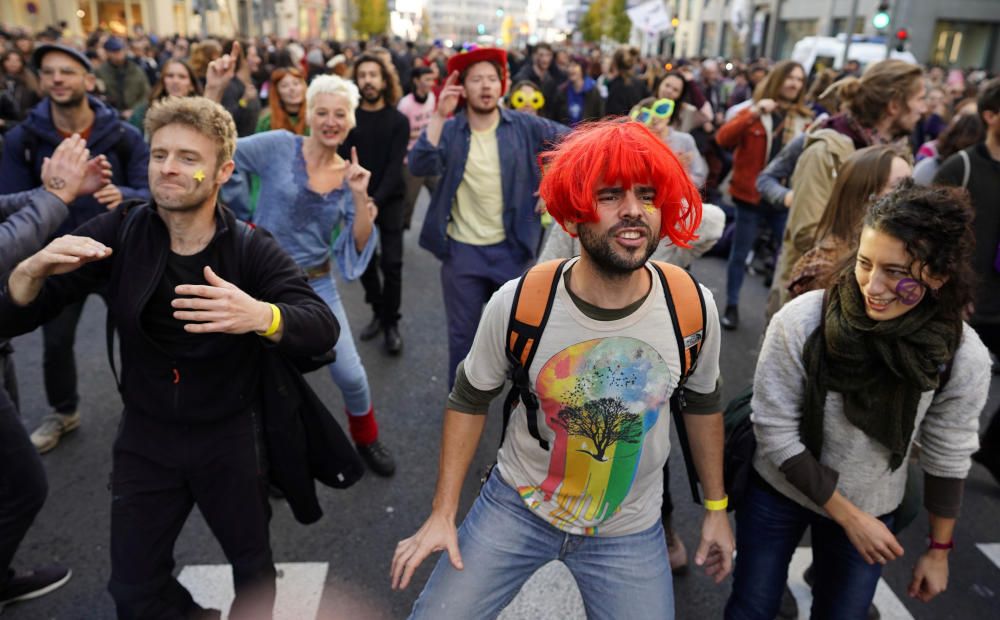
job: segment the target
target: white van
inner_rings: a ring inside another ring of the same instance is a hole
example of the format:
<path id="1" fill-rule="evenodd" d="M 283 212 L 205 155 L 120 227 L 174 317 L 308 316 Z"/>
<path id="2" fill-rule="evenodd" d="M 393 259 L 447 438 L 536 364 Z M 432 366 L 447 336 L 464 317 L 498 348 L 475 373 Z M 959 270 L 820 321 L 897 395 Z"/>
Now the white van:
<path id="1" fill-rule="evenodd" d="M 793 48 L 791 59 L 802 64 L 808 76 L 827 68 L 842 69 L 843 63 L 843 56 L 846 39 L 844 34 L 836 37 L 825 37 L 809 36 L 798 41 Z M 886 43 L 872 41 L 856 34 L 848 50 L 849 60 L 857 60 L 863 69 L 869 64 L 886 58 Z M 889 57 L 902 60 L 914 64 L 918 64 L 916 58 L 908 51 L 899 52 L 892 48 Z"/>

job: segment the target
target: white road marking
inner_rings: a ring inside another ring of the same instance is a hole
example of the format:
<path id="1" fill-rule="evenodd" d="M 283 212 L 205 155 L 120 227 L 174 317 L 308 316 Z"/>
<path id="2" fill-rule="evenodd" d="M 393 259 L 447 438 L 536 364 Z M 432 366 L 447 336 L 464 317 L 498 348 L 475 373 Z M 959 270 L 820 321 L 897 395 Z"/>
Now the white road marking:
<path id="1" fill-rule="evenodd" d="M 320 605 L 328 570 L 328 563 L 280 563 L 276 565 L 278 573 L 276 601 L 274 611 L 274 620 L 315 620 Z M 231 567 L 227 565 L 188 565 L 183 568 L 178 579 L 191 593 L 195 601 L 203 607 L 223 610 L 223 620 L 227 618 L 234 596 Z"/>
<path id="2" fill-rule="evenodd" d="M 812 547 L 798 547 L 794 553 L 789 568 L 788 585 L 798 604 L 799 620 L 808 620 L 812 602 L 811 589 L 803 578 L 804 571 L 812 562 Z M 913 620 L 913 617 L 896 595 L 892 591 L 884 580 L 880 578 L 873 601 L 880 614 L 882 620 Z"/>
<path id="3" fill-rule="evenodd" d="M 985 543 L 981 544 L 976 544 L 977 548 L 998 568 L 1000 568 L 1000 543 Z"/>

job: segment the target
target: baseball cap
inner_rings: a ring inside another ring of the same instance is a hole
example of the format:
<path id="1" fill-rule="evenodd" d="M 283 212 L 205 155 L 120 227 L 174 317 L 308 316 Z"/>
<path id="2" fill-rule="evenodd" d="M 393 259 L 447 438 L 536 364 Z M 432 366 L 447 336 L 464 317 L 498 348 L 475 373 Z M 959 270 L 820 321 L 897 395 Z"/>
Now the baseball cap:
<path id="1" fill-rule="evenodd" d="M 104 46 L 104 50 L 114 52 L 123 50 L 125 46 L 123 41 L 117 37 L 110 37 L 105 41 Z"/>
<path id="2" fill-rule="evenodd" d="M 32 54 L 31 61 L 36 70 L 40 70 L 42 61 L 45 55 L 51 52 L 59 52 L 68 55 L 84 67 L 88 73 L 93 71 L 93 66 L 87 57 L 77 49 L 67 46 L 59 44 L 44 44 L 37 47 Z"/>

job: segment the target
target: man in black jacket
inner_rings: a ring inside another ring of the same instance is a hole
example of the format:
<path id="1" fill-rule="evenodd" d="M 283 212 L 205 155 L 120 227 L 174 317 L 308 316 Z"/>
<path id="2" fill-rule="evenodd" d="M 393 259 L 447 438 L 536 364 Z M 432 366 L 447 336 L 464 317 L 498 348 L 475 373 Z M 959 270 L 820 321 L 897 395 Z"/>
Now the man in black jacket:
<path id="1" fill-rule="evenodd" d="M 395 108 L 401 93 L 395 76 L 378 56 L 365 54 L 355 62 L 352 77 L 362 96 L 359 109 L 355 112 L 357 124 L 340 148 L 341 155 L 348 158 L 352 147 L 356 147 L 360 164 L 372 172 L 369 192 L 378 209 L 377 222 L 380 234 L 380 251 L 370 262 L 361 279 L 366 295 L 366 302 L 373 307 L 374 318 L 360 333 L 361 340 L 371 340 L 383 330 L 385 350 L 392 355 L 400 355 L 403 345 L 398 326 L 401 305 L 405 200 L 405 185 L 403 177 L 403 165 L 409 138 L 409 119 Z"/>
<path id="2" fill-rule="evenodd" d="M 28 437 L 19 418 L 16 379 L 11 347 L 6 339 L 0 339 L 0 612 L 9 604 L 37 597 L 59 588 L 71 578 L 71 570 L 55 565 L 17 573 L 10 568 L 11 562 L 23 538 L 45 501 L 47 490 L 45 474 L 37 452 Z M 7 272 L 21 259 L 39 249 L 69 215 L 68 205 L 80 195 L 92 193 L 107 183 L 111 167 L 101 155 L 88 162 L 89 152 L 78 134 L 63 141 L 43 166 L 41 172 L 42 188 L 0 196 L 0 272 Z"/>
<path id="3" fill-rule="evenodd" d="M 220 106 L 201 97 L 166 100 L 149 111 L 145 124 L 152 141 L 149 174 L 153 202 L 102 214 L 17 265 L 0 297 L 0 336 L 27 332 L 90 292 L 107 287 L 109 312 L 119 330 L 122 365 L 123 420 L 113 450 L 110 590 L 121 618 L 186 617 L 200 611 L 188 592 L 172 577 L 174 544 L 193 506 L 197 504 L 232 566 L 236 595 L 231 616 L 269 615 L 275 594 L 275 573 L 269 544 L 267 478 L 260 456 L 259 388 L 269 380 L 259 372 L 264 346 L 290 356 L 314 356 L 332 349 L 339 329 L 328 307 L 313 293 L 301 271 L 264 230 L 258 230 L 245 243 L 233 214 L 216 203 L 219 188 L 232 174 L 236 132 L 231 116 Z"/>
<path id="4" fill-rule="evenodd" d="M 976 247 L 972 265 L 978 277 L 978 286 L 975 297 L 975 307 L 969 322 L 994 355 L 1000 355 L 1000 244 L 1000 213 L 997 209 L 997 198 L 1000 194 L 1000 77 L 986 83 L 981 89 L 976 106 L 986 129 L 985 140 L 949 157 L 937 172 L 933 182 L 937 184 L 964 187 L 969 193 L 975 214 Z M 996 480 L 1000 483 L 1000 411 L 996 411 L 981 440 L 981 448 L 972 458 L 988 469 Z"/>

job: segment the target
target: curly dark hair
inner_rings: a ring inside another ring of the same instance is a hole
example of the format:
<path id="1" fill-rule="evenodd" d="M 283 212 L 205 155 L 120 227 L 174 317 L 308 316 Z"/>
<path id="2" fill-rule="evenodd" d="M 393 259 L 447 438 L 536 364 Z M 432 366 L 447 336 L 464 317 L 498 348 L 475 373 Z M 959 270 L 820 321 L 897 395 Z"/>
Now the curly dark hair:
<path id="1" fill-rule="evenodd" d="M 915 270 L 918 274 L 925 266 L 934 276 L 948 279 L 936 294 L 939 310 L 943 317 L 962 321 L 967 307 L 971 304 L 976 277 L 972 267 L 972 255 L 976 244 L 972 224 L 974 216 L 967 192 L 958 188 L 939 186 L 925 187 L 917 185 L 910 180 L 904 180 L 896 190 L 882 197 L 869 208 L 864 220 L 865 226 L 892 236 L 902 241 L 906 250 L 913 259 Z"/>

